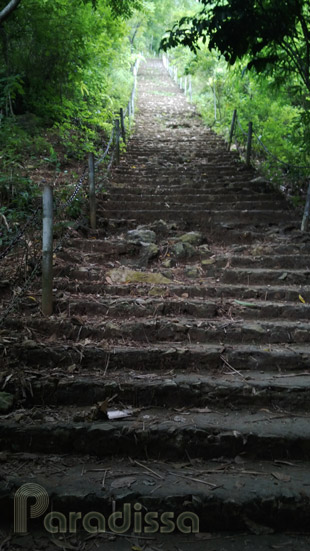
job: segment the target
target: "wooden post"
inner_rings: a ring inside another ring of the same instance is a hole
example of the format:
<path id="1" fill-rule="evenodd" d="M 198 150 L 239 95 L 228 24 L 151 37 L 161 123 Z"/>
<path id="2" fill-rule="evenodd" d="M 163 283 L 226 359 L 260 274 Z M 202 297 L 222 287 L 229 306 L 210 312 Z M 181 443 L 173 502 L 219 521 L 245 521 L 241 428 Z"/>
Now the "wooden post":
<path id="1" fill-rule="evenodd" d="M 233 114 L 230 131 L 229 138 L 228 147 L 228 151 L 230 151 L 231 146 L 234 133 L 236 121 L 237 115 L 237 110 L 235 109 L 233 113 Z"/>
<path id="2" fill-rule="evenodd" d="M 192 102 L 192 78 L 190 74 L 189 76 L 189 94 L 190 102 Z"/>
<path id="3" fill-rule="evenodd" d="M 185 76 L 185 77 L 184 81 L 185 79 L 184 86 L 184 92 L 186 96 L 187 94 L 187 76 Z"/>
<path id="4" fill-rule="evenodd" d="M 178 80 L 177 67 L 175 67 L 174 70 L 174 79 L 177 84 Z"/>
<path id="5" fill-rule="evenodd" d="M 115 158 L 115 162 L 117 166 L 120 162 L 120 124 L 119 119 L 115 119 L 115 153 L 116 151 Z"/>
<path id="6" fill-rule="evenodd" d="M 46 316 L 52 315 L 53 311 L 53 191 L 51 185 L 44 185 L 43 194 L 43 225 L 42 248 L 42 301 L 41 305 L 43 314 Z"/>
<path id="7" fill-rule="evenodd" d="M 180 88 L 182 91 L 183 87 L 183 79 L 181 76 L 180 81 Z"/>
<path id="8" fill-rule="evenodd" d="M 307 231 L 309 222 L 310 208 L 310 182 L 308 187 L 306 201 L 304 212 L 304 213 L 301 226 L 301 231 L 303 232 Z"/>
<path id="9" fill-rule="evenodd" d="M 124 118 L 124 113 L 123 108 L 120 108 L 120 112 L 121 130 L 122 138 L 124 142 L 125 144 L 126 142 L 126 134 Z"/>
<path id="10" fill-rule="evenodd" d="M 96 201 L 95 178 L 95 173 L 94 154 L 89 152 L 88 159 L 88 170 L 89 188 L 89 192 L 90 214 L 90 225 L 91 229 L 96 230 Z"/>
<path id="11" fill-rule="evenodd" d="M 251 166 L 251 160 L 252 142 L 253 126 L 253 122 L 249 122 L 248 129 L 247 145 L 246 156 L 246 166 L 249 167 Z"/>

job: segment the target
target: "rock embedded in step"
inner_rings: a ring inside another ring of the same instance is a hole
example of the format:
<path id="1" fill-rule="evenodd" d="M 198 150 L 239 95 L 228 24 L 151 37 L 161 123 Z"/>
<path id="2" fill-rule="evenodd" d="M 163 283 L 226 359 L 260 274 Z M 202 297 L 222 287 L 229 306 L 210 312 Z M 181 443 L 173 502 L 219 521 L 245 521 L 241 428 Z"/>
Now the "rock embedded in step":
<path id="1" fill-rule="evenodd" d="M 200 276 L 201 274 L 200 269 L 199 267 L 194 265 L 195 266 L 185 266 L 184 274 L 189 278 L 196 278 Z"/>
<path id="2" fill-rule="evenodd" d="M 150 260 L 150 259 L 154 258 L 159 254 L 159 250 L 158 246 L 154 243 L 143 243 L 142 245 L 141 256 L 144 259 Z"/>
<path id="3" fill-rule="evenodd" d="M 198 247 L 199 251 L 199 253 L 202 255 L 200 256 L 207 257 L 205 256 L 209 257 L 211 253 L 211 251 L 208 245 L 207 244 L 203 244 Z"/>
<path id="4" fill-rule="evenodd" d="M 174 256 L 179 259 L 184 258 L 190 258 L 196 255 L 197 253 L 196 249 L 191 244 L 187 243 L 178 242 L 172 246 L 171 251 Z"/>
<path id="5" fill-rule="evenodd" d="M 170 258 L 163 260 L 162 265 L 163 267 L 168 269 L 172 268 L 176 266 L 176 261 L 174 259 Z"/>
<path id="6" fill-rule="evenodd" d="M 0 392 L 0 412 L 1 414 L 9 412 L 12 408 L 14 403 L 14 397 L 12 394 L 5 392 Z"/>
<path id="7" fill-rule="evenodd" d="M 134 242 L 137 243 L 155 243 L 156 241 L 156 235 L 154 231 L 146 229 L 137 229 L 133 230 L 130 230 L 127 232 L 127 236 L 129 240 Z"/>
<path id="8" fill-rule="evenodd" d="M 188 244 L 197 246 L 201 244 L 203 240 L 203 237 L 201 232 L 196 231 L 192 231 L 184 234 L 179 237 L 178 236 L 178 241 Z"/>
<path id="9" fill-rule="evenodd" d="M 152 272 L 148 272 L 138 271 L 132 270 L 126 267 L 121 266 L 120 268 L 116 268 L 111 270 L 106 273 L 106 275 L 109 279 L 108 282 L 113 284 L 126 283 L 140 283 L 159 284 L 163 284 L 170 283 L 170 280 L 160 273 Z"/>

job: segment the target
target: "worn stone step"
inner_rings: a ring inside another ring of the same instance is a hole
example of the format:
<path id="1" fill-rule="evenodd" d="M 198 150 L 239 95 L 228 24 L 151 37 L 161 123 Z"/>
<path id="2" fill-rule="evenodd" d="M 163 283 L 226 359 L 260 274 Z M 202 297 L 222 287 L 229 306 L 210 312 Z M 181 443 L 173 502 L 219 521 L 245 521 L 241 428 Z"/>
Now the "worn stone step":
<path id="1" fill-rule="evenodd" d="M 239 195 L 239 199 L 243 200 L 243 192 L 248 199 L 266 196 L 266 198 L 276 196 L 278 201 L 282 199 L 286 204 L 284 197 L 272 189 L 266 189 L 266 187 L 253 188 L 253 184 L 242 179 L 227 179 L 227 181 L 219 180 L 221 181 L 212 180 L 208 181 L 204 180 L 200 181 L 195 181 L 194 177 L 184 180 L 180 184 L 180 176 L 174 182 L 170 176 L 165 181 L 164 177 L 158 178 L 154 178 L 152 184 L 145 184 L 146 179 L 137 180 L 137 176 L 134 176 L 130 186 L 126 185 L 126 178 L 123 182 L 111 183 L 106 192 L 112 195 L 124 195 L 128 194 L 137 196 L 162 195 L 172 196 L 176 195 L 185 197 L 194 193 L 196 196 L 202 194 L 216 196 L 222 196 L 226 194 Z"/>
<path id="2" fill-rule="evenodd" d="M 18 452 L 48 453 L 57 454 L 67 453 L 92 454 L 101 457 L 111 457 L 117 455 L 136 458 L 145 456 L 160 459 L 174 459 L 181 460 L 198 457 L 205 459 L 225 457 L 233 458 L 239 455 L 266 460 L 281 459 L 290 460 L 297 459 L 310 460 L 310 417 L 306 414 L 301 416 L 275 411 L 261 411 L 250 410 L 200 413 L 196 412 L 178 412 L 174 409 L 148 408 L 133 410 L 132 414 L 122 419 L 78 422 L 83 414 L 83 408 L 57 406 L 57 408 L 44 408 L 42 416 L 31 410 L 24 410 L 18 422 L 14 421 L 14 411 L 11 419 L 7 418 L 5 424 L 0 425 L 0 449 Z"/>
<path id="3" fill-rule="evenodd" d="M 229 257 L 231 267 L 241 267 L 246 268 L 259 267 L 266 269 L 287 268 L 291 270 L 304 268 L 310 272 L 310 255 L 306 254 L 288 254 L 294 250 L 293 244 L 290 248 L 286 247 L 287 254 L 281 255 L 282 254 L 277 254 L 275 250 L 270 250 L 270 254 L 262 254 L 258 256 L 241 255 L 235 254 L 228 255 Z"/>
<path id="4" fill-rule="evenodd" d="M 254 199 L 251 201 L 233 201 L 232 199 L 219 201 L 207 201 L 203 198 L 196 197 L 196 201 L 186 204 L 182 198 L 178 201 L 172 201 L 168 196 L 163 199 L 159 200 L 154 197 L 151 199 L 147 198 L 134 201 L 129 201 L 125 199 L 117 200 L 108 200 L 104 202 L 104 207 L 108 209 L 114 210 L 118 209 L 123 210 L 127 207 L 129 211 L 144 209 L 147 210 L 151 203 L 153 209 L 171 209 L 175 210 L 179 208 L 182 210 L 188 210 L 195 209 L 196 212 L 202 210 L 209 211 L 211 206 L 214 202 L 217 211 L 227 211 L 227 204 L 231 210 L 236 210 L 240 211 L 249 210 L 249 211 L 256 210 L 287 210 L 288 206 L 284 201 L 261 201 L 258 199 Z"/>
<path id="5" fill-rule="evenodd" d="M 231 225 L 229 229 L 247 226 L 250 224 L 254 226 L 262 226 L 268 224 L 274 224 L 277 222 L 287 223 L 287 221 L 295 221 L 297 217 L 296 214 L 289 211 L 284 214 L 283 210 L 271 212 L 267 210 L 250 210 L 237 212 L 233 210 L 221 210 L 221 211 L 197 209 L 193 212 L 183 209 L 185 208 L 161 210 L 156 209 L 140 210 L 135 209 L 129 210 L 117 210 L 109 209 L 108 205 L 105 205 L 103 215 L 113 218 L 121 218 L 125 216 L 138 220 L 143 223 L 161 219 L 172 221 L 176 221 L 180 218 L 184 221 L 189 222 L 193 225 L 199 225 L 202 229 L 216 224 L 223 223 L 227 228 Z M 297 220 L 296 227 L 298 227 Z"/>
<path id="6" fill-rule="evenodd" d="M 187 461 L 179 461 L 182 470 L 177 469 L 174 464 L 164 463 L 159 460 L 139 461 L 99 459 L 94 456 L 85 458 L 81 467 L 81 458 L 74 454 L 71 458 L 54 453 L 52 457 L 43 454 L 19 453 L 8 455 L 13 469 L 4 472 L 4 479 L 0 484 L 0 503 L 7 526 L 13 522 L 13 498 L 17 489 L 26 482 L 36 483 L 43 487 L 50 498 L 50 506 L 37 521 L 28 519 L 29 532 L 33 534 L 34 526 L 40 526 L 43 530 L 43 520 L 48 511 L 62 511 L 68 523 L 67 515 L 72 511 L 80 511 L 84 515 L 94 510 L 106 518 L 106 530 L 110 530 L 107 522 L 113 511 L 121 511 L 123 515 L 118 522 L 119 527 L 125 519 L 124 511 L 127 511 L 131 544 L 139 541 L 140 534 L 142 546 L 148 541 L 147 537 L 158 535 L 145 532 L 145 527 L 150 525 L 146 516 L 147 511 L 158 512 L 158 523 L 164 528 L 162 513 L 169 511 L 175 513 L 168 518 L 180 523 L 175 534 L 164 534 L 159 548 L 172 551 L 178 541 L 184 551 L 194 548 L 198 550 L 209 549 L 213 551 L 262 551 L 273 549 L 307 550 L 308 536 L 269 534 L 280 529 L 305 531 L 310 518 L 309 491 L 304 482 L 309 476 L 308 463 L 296 461 L 290 465 L 277 460 L 255 463 L 245 458 L 236 463 L 202 461 L 192 465 Z M 116 545 L 110 537 L 106 548 L 102 534 L 98 544 L 102 550 L 128 549 L 128 538 L 120 538 Z M 133 512 L 140 510 L 141 528 L 134 521 Z M 77 538 L 83 533 L 82 520 L 77 520 Z M 250 536 L 248 530 L 264 532 L 265 536 Z M 182 524 L 181 514 L 191 513 Z M 222 530 L 222 536 L 209 533 L 216 530 Z M 190 536 L 184 534 L 185 526 L 189 526 Z M 133 508 L 137 504 L 142 504 L 141 509 Z M 234 531 L 234 538 L 228 531 Z M 127 547 L 121 547 L 125 540 Z M 23 541 L 19 535 L 19 545 Z M 151 546 L 155 540 L 149 539 Z M 199 532 L 195 537 L 193 530 Z M 96 541 L 94 534 L 91 541 Z"/>
<path id="7" fill-rule="evenodd" d="M 139 179 L 155 176 L 155 178 L 164 174 L 166 178 L 171 175 L 171 173 L 174 177 L 177 170 L 179 176 L 185 175 L 188 178 L 197 176 L 198 170 L 201 176 L 207 178 L 214 178 L 225 177 L 235 179 L 238 177 L 235 166 L 229 163 L 226 165 L 220 165 L 215 162 L 214 163 L 200 162 L 198 167 L 196 163 L 166 163 L 165 161 L 161 162 L 155 159 L 156 162 L 150 163 L 149 168 L 142 165 L 132 166 L 130 171 L 129 169 L 130 165 L 126 164 L 121 165 L 113 170 L 112 181 L 117 178 L 121 181 L 125 174 L 129 176 L 129 178 L 134 178 L 134 174 L 138 174 Z M 246 179 L 251 180 L 255 174 L 252 170 L 247 171 L 243 170 L 239 175 L 240 179 Z"/>
<path id="8" fill-rule="evenodd" d="M 85 324 L 81 321 L 63 319 L 59 321 L 56 317 L 49 319 L 24 318 L 20 320 L 12 318 L 7 320 L 7 326 L 15 329 L 22 328 L 25 323 L 29 329 L 35 330 L 38 334 L 62 336 L 68 339 L 77 340 L 89 339 L 94 340 L 117 340 L 128 339 L 138 342 L 171 342 L 172 346 L 175 342 L 215 343 L 227 344 L 232 343 L 245 343 L 260 344 L 265 343 L 267 347 L 272 344 L 286 344 L 295 343 L 304 344 L 310 342 L 310 323 L 278 320 L 269 321 L 261 320 L 236 320 L 229 318 L 220 320 L 214 319 L 180 317 L 172 318 L 157 317 L 153 319 L 148 318 L 126 319 L 121 322 L 117 319 L 102 320 L 88 316 Z"/>
<path id="9" fill-rule="evenodd" d="M 202 371 L 198 373 L 179 373 L 158 371 L 141 374 L 141 371 L 131 371 L 127 373 L 109 373 L 108 368 L 105 376 L 97 372 L 78 374 L 61 373 L 45 374 L 40 370 L 32 370 L 27 379 L 31 382 L 31 394 L 22 400 L 23 406 L 29 408 L 35 406 L 92 406 L 104 400 L 111 400 L 110 406 L 122 408 L 124 404 L 136 408 L 146 407 L 151 404 L 156 407 L 179 408 L 190 411 L 194 408 L 211 409 L 218 408 L 222 411 L 224 407 L 233 410 L 250 407 L 266 407 L 281 408 L 287 411 L 298 411 L 307 410 L 310 396 L 309 374 L 290 373 L 281 375 L 270 372 L 245 371 L 239 372 L 223 362 L 223 368 L 211 374 Z M 19 380 L 8 383 L 6 390 L 18 397 L 20 393 Z"/>
<path id="10" fill-rule="evenodd" d="M 158 527 L 158 534 L 145 535 L 133 534 L 134 525 L 133 524 L 128 535 L 110 533 L 107 528 L 107 534 L 93 535 L 82 529 L 76 534 L 65 534 L 65 545 L 79 546 L 86 551 L 92 551 L 94 540 L 102 551 L 128 551 L 128 540 L 137 547 L 142 547 L 149 543 L 156 549 L 171 551 L 178 549 L 185 551 L 192 551 L 193 545 L 196 551 L 206 551 L 206 539 L 212 544 L 212 551 L 270 551 L 270 549 L 281 549 L 290 546 L 290 551 L 308 551 L 310 543 L 310 537 L 303 533 L 299 533 L 288 530 L 283 533 L 273 533 L 273 528 L 264 527 L 266 532 L 271 532 L 262 536 L 254 535 L 254 529 L 259 530 L 260 525 L 253 523 L 249 518 L 248 523 L 252 528 L 252 532 L 247 532 L 246 528 L 241 532 L 226 531 L 218 532 L 209 531 L 204 533 L 191 535 L 175 533 L 171 534 L 159 533 L 160 527 Z M 55 544 L 52 536 L 46 534 L 46 530 L 42 531 L 42 523 L 40 524 L 41 530 L 33 528 L 30 534 L 20 536 L 19 534 L 12 535 L 12 527 L 8 520 L 2 528 L 2 534 L 10 540 L 10 551 L 20 551 L 21 545 L 39 551 L 53 551 L 60 540 Z M 106 518 L 108 523 L 109 513 Z"/>
<path id="11" fill-rule="evenodd" d="M 13 524 L 12 502 L 16 491 L 26 482 L 37 483 L 46 490 L 50 501 L 48 509 L 36 521 L 28 519 L 29 532 L 33 535 L 35 527 L 43 529 L 43 520 L 50 511 L 62 511 L 68 524 L 68 514 L 72 511 L 79 511 L 84 515 L 93 511 L 103 515 L 106 521 L 105 529 L 110 532 L 108 541 L 104 539 L 104 534 L 91 536 L 91 543 L 97 542 L 101 549 L 128 550 L 134 543 L 156 545 L 167 551 L 178 549 L 204 551 L 208 549 L 215 551 L 265 551 L 272 549 L 288 548 L 292 551 L 308 551 L 310 538 L 305 532 L 310 516 L 308 489 L 309 468 L 307 463 L 298 461 L 283 463 L 275 456 L 274 460 L 255 463 L 243 457 L 230 462 L 224 460 L 217 462 L 206 461 L 190 464 L 189 460 L 179 462 L 179 469 L 172 463 L 165 463 L 159 460 L 113 460 L 91 456 L 84 459 L 81 469 L 81 457 L 74 454 L 70 457 L 53 453 L 52 457 L 45 454 L 17 453 L 9 455 L 11 469 L 4 472 L 4 479 L 0 483 L 0 504 L 6 526 Z M 116 526 L 113 539 L 108 521 L 114 510 L 124 514 L 118 521 L 119 527 L 128 515 L 128 536 L 118 537 Z M 162 514 L 169 511 L 173 513 L 169 518 L 175 522 L 176 534 L 162 534 L 159 540 L 159 529 L 165 527 Z M 83 527 L 82 520 L 77 520 L 75 539 L 80 538 L 86 551 L 91 549 L 88 545 L 90 534 Z M 151 525 L 146 516 L 147 511 L 157 513 L 158 526 L 152 526 L 158 533 L 149 533 L 144 529 Z M 302 530 L 303 535 L 276 533 L 283 528 L 287 530 Z M 140 510 L 140 514 L 135 524 L 133 513 Z M 182 524 L 181 514 L 191 513 Z M 69 535 L 66 531 L 66 548 L 70 542 Z M 22 544 L 22 536 L 18 535 L 18 544 Z M 187 526 L 190 534 L 183 533 Z M 45 549 L 49 550 L 50 538 Z M 219 529 L 222 534 L 213 534 Z M 10 543 L 14 546 L 14 535 Z M 234 531 L 233 537 L 228 531 Z M 259 535 L 252 535 L 255 530 Z M 137 521 L 139 517 L 141 528 Z"/>
<path id="12" fill-rule="evenodd" d="M 288 345 L 282 344 L 231 344 L 227 345 L 206 343 L 202 344 L 192 343 L 128 343 L 97 343 L 90 340 L 71 340 L 67 338 L 65 342 L 58 339 L 56 335 L 49 337 L 44 330 L 40 333 L 27 333 L 22 337 L 22 325 L 19 329 L 10 329 L 9 334 L 0 340 L 0 348 L 3 366 L 19 366 L 53 369 L 54 375 L 68 368 L 70 373 L 77 373 L 81 370 L 92 369 L 105 373 L 109 370 L 117 371 L 126 370 L 140 370 L 147 373 L 151 370 L 166 369 L 187 372 L 201 370 L 216 371 L 228 368 L 225 361 L 234 369 L 241 370 L 256 370 L 278 372 L 304 372 L 309 369 L 310 351 L 308 344 L 300 344 L 292 343 Z"/>
<path id="13" fill-rule="evenodd" d="M 207 224 L 205 215 L 200 217 L 198 221 L 196 216 L 191 220 L 182 213 L 182 217 L 165 217 L 166 222 L 172 222 L 181 232 L 197 230 L 208 232 L 210 240 L 214 243 L 218 243 L 221 245 L 225 245 L 241 243 L 243 244 L 248 243 L 265 242 L 267 228 L 275 234 L 284 231 L 295 231 L 299 229 L 300 224 L 296 222 L 292 222 L 289 230 L 285 230 L 287 226 L 279 222 L 274 225 L 263 223 L 261 224 L 256 221 L 254 226 L 250 226 L 246 227 L 243 223 L 233 222 L 227 223 L 223 222 L 219 223 Z M 137 226 L 155 222 L 161 219 L 159 216 L 139 219 L 139 217 L 133 215 L 128 218 L 124 216 L 116 218 L 116 212 L 113 212 L 113 217 L 106 213 L 102 212 L 98 219 L 98 227 L 103 229 L 111 235 L 131 229 L 136 229 Z"/>
<path id="14" fill-rule="evenodd" d="M 85 278 L 76 279 L 71 281 L 64 277 L 57 277 L 54 281 L 56 290 L 73 293 L 77 292 L 102 296 L 125 297 L 141 297 L 160 296 L 166 298 L 176 296 L 187 298 L 192 298 L 199 297 L 204 298 L 217 297 L 241 299 L 255 299 L 263 301 L 290 301 L 296 304 L 300 301 L 299 296 L 302 296 L 306 303 L 310 303 L 310 286 L 288 285 L 256 285 L 246 286 L 238 284 L 225 284 L 225 283 L 209 281 L 205 283 L 176 283 L 172 281 L 169 285 L 151 285 L 146 283 L 140 284 L 135 283 L 121 284 L 109 284 L 103 280 L 90 282 L 85 282 Z"/>
<path id="15" fill-rule="evenodd" d="M 124 319 L 134 316 L 138 318 L 149 316 L 188 316 L 202 318 L 227 318 L 228 316 L 232 319 L 281 319 L 301 321 L 310 319 L 310 304 L 303 304 L 299 299 L 299 303 L 283 303 L 252 300 L 247 302 L 220 299 L 213 301 L 203 299 L 169 298 L 133 298 L 129 297 L 116 299 L 112 298 L 87 297 L 76 295 L 66 295 L 63 299 L 59 299 L 54 302 L 54 311 L 60 313 L 65 313 L 69 316 L 76 315 L 85 317 L 82 321 L 87 322 L 87 318 L 95 316 L 106 317 L 110 319 L 120 317 Z M 30 307 L 34 311 L 33 298 L 31 302 L 26 300 L 22 306 L 26 309 Z M 38 308 L 41 301 L 37 300 Z"/>
<path id="16" fill-rule="evenodd" d="M 124 183 L 118 182 L 113 185 L 110 183 L 106 191 L 102 193 L 103 197 L 109 197 L 122 200 L 124 198 L 128 197 L 133 199 L 139 197 L 160 197 L 162 196 L 183 198 L 208 197 L 214 198 L 214 201 L 221 198 L 226 201 L 226 197 L 230 197 L 235 201 L 237 196 L 239 200 L 249 200 L 253 199 L 285 201 L 284 196 L 279 192 L 271 188 L 267 189 L 253 188 L 252 184 L 247 182 L 230 180 L 226 182 L 216 183 L 200 181 L 195 181 L 194 183 L 190 180 L 186 183 L 180 184 L 179 179 L 174 182 L 169 181 L 164 184 L 161 180 L 151 187 L 140 184 L 135 187 L 129 187 Z"/>
<path id="17" fill-rule="evenodd" d="M 246 285 L 256 285 L 263 282 L 266 284 L 271 284 L 275 285 L 280 282 L 286 282 L 287 285 L 309 285 L 310 281 L 310 269 L 274 269 L 254 268 L 239 268 L 227 269 L 223 272 L 222 279 L 222 283 L 229 283 L 238 284 L 242 283 Z"/>
<path id="18" fill-rule="evenodd" d="M 156 188 L 153 192 L 146 195 L 138 191 L 137 189 L 135 194 L 132 189 L 125 189 L 121 192 L 116 190 L 110 189 L 107 193 L 102 196 L 105 201 L 114 201 L 118 203 L 122 201 L 127 202 L 137 202 L 142 199 L 147 200 L 150 202 L 166 199 L 170 201 L 188 203 L 186 204 L 198 203 L 202 202 L 215 204 L 225 202 L 245 202 L 249 205 L 251 201 L 259 201 L 261 202 L 275 204 L 275 203 L 286 204 L 282 197 L 274 193 L 264 193 L 244 192 L 241 198 L 237 191 L 233 192 L 228 190 L 224 193 L 211 193 L 207 190 L 201 191 L 197 190 L 195 194 L 190 189 L 187 194 L 185 193 L 180 193 L 174 192 L 169 188 L 164 190 Z"/>

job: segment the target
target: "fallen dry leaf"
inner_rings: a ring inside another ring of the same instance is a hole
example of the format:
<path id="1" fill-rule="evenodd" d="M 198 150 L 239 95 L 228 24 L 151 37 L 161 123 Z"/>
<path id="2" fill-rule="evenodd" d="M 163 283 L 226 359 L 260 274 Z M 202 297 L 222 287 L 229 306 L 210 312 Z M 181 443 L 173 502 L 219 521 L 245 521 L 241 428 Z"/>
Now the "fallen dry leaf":
<path id="1" fill-rule="evenodd" d="M 273 472 L 271 473 L 273 477 L 280 481 L 286 482 L 290 482 L 291 481 L 291 477 L 290 476 L 280 472 Z"/>
<path id="2" fill-rule="evenodd" d="M 111 488 L 115 489 L 122 488 L 128 488 L 134 483 L 138 480 L 137 479 L 136 477 L 128 476 L 126 477 L 119 478 L 111 482 Z"/>

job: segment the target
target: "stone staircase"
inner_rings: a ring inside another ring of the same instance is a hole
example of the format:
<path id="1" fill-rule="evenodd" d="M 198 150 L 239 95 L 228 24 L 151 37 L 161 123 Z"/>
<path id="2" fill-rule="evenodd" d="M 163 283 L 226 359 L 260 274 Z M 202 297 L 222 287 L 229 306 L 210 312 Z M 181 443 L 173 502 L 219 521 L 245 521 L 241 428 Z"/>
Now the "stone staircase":
<path id="1" fill-rule="evenodd" d="M 75 232 L 55 260 L 55 315 L 46 320 L 39 311 L 39 282 L 23 300 L 19 313 L 9 318 L 0 333 L 2 408 L 0 467 L 0 505 L 5 529 L 12 524 L 14 494 L 24 483 L 37 483 L 48 491 L 51 510 L 61 512 L 67 523 L 62 533 L 52 534 L 43 528 L 43 512 L 37 520 L 28 518 L 28 535 L 11 534 L 0 549 L 40 548 L 84 549 L 183 550 L 192 549 L 214 551 L 285 549 L 308 550 L 310 542 L 310 422 L 309 400 L 310 396 L 310 272 L 309 235 L 299 233 L 300 215 L 254 169 L 246 169 L 234 152 L 229 154 L 223 141 L 208 130 L 166 73 L 159 60 L 148 60 L 139 71 L 139 108 L 135 131 L 120 165 L 114 169 L 107 193 L 100 199 L 99 230 Z M 110 520 L 102 534 L 94 534 L 85 518 L 93 510 L 108 519 L 111 514 L 123 510 L 126 504 L 132 507 L 126 534 Z M 69 533 L 69 512 L 82 513 Z"/>

